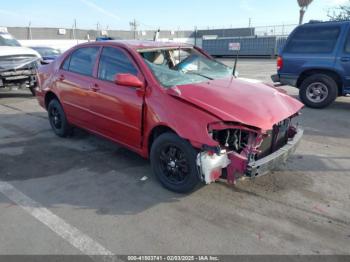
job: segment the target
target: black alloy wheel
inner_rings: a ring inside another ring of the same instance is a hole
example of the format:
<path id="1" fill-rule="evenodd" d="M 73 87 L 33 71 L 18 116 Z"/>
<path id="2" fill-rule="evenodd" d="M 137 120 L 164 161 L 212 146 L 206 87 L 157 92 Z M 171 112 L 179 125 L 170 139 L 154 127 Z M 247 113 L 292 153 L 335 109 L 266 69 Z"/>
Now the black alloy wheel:
<path id="1" fill-rule="evenodd" d="M 48 108 L 48 115 L 51 127 L 56 135 L 61 137 L 65 137 L 71 134 L 72 129 L 67 120 L 65 114 L 61 105 L 57 99 L 54 99 L 50 101 Z"/>
<path id="2" fill-rule="evenodd" d="M 150 157 L 153 171 L 158 179 L 164 187 L 172 191 L 180 193 L 187 193 L 193 190 L 200 182 L 200 178 L 196 163 L 197 153 L 190 143 L 173 133 L 166 133 L 159 136 L 152 145 Z"/>

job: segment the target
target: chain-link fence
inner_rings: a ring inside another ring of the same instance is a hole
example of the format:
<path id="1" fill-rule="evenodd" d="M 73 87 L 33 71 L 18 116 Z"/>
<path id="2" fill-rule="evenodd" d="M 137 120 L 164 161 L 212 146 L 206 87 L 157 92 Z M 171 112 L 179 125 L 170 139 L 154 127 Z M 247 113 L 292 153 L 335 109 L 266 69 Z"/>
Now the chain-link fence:
<path id="1" fill-rule="evenodd" d="M 287 36 L 299 25 L 295 24 L 289 24 L 285 25 L 281 25 L 263 26 L 259 26 L 255 27 L 255 35 L 258 36 Z"/>
<path id="2" fill-rule="evenodd" d="M 198 29 L 199 34 L 200 36 L 204 35 L 222 37 L 247 37 L 256 36 L 260 37 L 273 36 L 287 36 L 299 25 L 295 24 L 283 24 L 281 25 L 259 26 L 250 27 L 242 28 L 212 28 Z"/>

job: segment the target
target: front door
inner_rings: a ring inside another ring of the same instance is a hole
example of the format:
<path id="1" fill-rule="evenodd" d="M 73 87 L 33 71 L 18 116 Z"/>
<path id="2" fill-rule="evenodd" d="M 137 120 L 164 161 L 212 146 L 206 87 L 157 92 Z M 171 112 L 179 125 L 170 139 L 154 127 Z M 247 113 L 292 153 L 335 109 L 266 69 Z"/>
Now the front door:
<path id="1" fill-rule="evenodd" d="M 117 85 L 114 81 L 116 75 L 122 73 L 132 74 L 139 77 L 144 82 L 142 74 L 140 73 L 132 59 L 124 50 L 114 47 L 104 47 L 100 55 L 97 73 L 97 78 L 94 83 L 94 92 L 93 92 L 90 106 L 91 110 L 94 115 L 94 122 L 98 132 L 122 144 L 136 148 L 141 148 L 142 122 L 143 92 L 133 87 L 129 87 Z"/>

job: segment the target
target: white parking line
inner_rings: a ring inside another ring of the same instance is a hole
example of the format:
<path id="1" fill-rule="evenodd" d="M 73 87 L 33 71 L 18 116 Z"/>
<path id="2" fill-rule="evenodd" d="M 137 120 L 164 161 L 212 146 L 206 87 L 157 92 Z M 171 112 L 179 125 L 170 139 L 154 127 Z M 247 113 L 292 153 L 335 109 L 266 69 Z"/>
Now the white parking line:
<path id="1" fill-rule="evenodd" d="M 92 239 L 88 236 L 81 232 L 76 228 L 72 226 L 67 223 L 62 219 L 37 202 L 25 195 L 10 184 L 6 182 L 0 181 L 0 192 L 23 209 L 32 216 L 48 227 L 54 232 L 68 242 L 73 246 L 78 249 L 84 254 L 89 256 L 98 255 L 110 256 L 114 256 L 114 254 Z"/>

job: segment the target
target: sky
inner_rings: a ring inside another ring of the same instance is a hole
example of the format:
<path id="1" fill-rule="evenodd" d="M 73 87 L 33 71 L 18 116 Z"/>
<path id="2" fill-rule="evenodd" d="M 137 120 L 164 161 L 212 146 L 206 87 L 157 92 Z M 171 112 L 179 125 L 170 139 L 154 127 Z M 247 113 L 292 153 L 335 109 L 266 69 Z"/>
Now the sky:
<path id="1" fill-rule="evenodd" d="M 91 29 L 96 29 L 98 24 L 100 29 L 121 29 L 126 30 L 130 29 L 129 22 L 134 19 L 140 23 L 139 30 L 153 30 L 157 28 L 173 30 L 193 29 L 196 25 L 199 29 L 229 27 L 247 27 L 251 17 L 251 25 L 256 26 L 297 24 L 299 15 L 299 8 L 296 0 L 177 0 L 173 1 L 163 0 L 75 0 L 1 0 L 0 11 L 0 26 L 28 26 L 29 22 L 34 27 L 48 27 L 71 28 L 76 18 L 78 28 Z M 343 3 L 350 3 L 350 0 L 314 0 L 307 11 L 304 21 L 315 20 L 327 20 L 327 11 Z"/>

